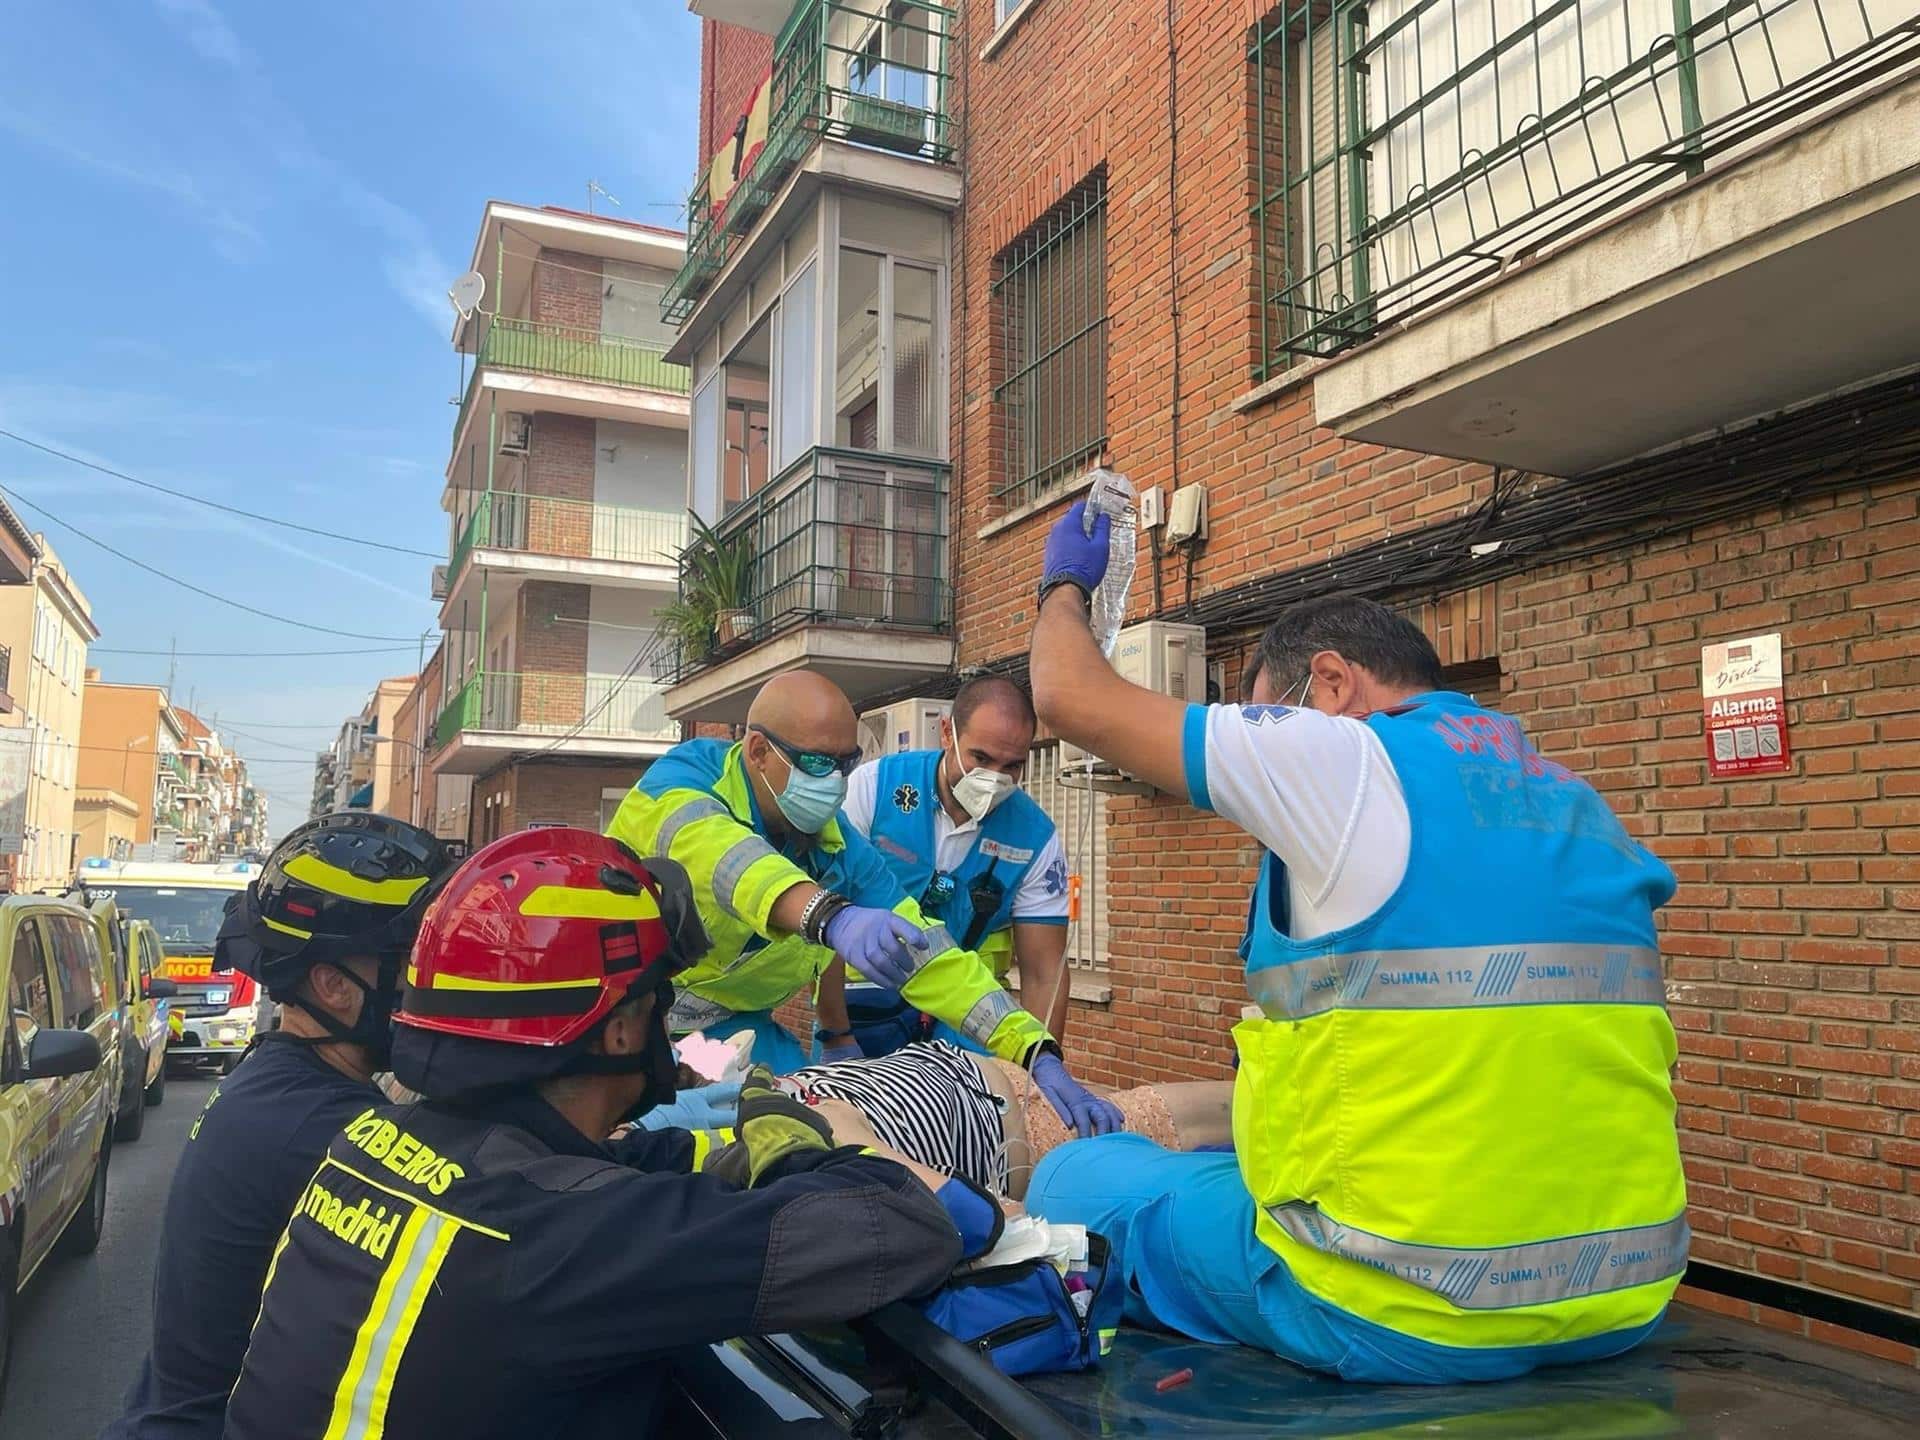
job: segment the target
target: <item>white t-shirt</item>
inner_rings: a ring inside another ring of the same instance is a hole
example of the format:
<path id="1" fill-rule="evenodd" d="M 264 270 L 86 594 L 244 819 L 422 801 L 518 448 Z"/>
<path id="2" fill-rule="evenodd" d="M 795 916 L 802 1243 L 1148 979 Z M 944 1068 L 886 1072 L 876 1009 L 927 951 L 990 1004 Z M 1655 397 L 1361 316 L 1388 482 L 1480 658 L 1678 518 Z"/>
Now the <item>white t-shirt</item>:
<path id="1" fill-rule="evenodd" d="M 1281 860 L 1288 872 L 1291 938 L 1310 939 L 1364 921 L 1393 894 L 1405 875 L 1412 833 L 1403 787 L 1382 743 L 1364 721 L 1284 705 L 1190 705 L 1182 738 L 1190 802 L 1236 823 Z"/>
<path id="2" fill-rule="evenodd" d="M 1015 896 L 1011 913 L 1016 922 L 1063 923 L 1067 920 L 1069 897 L 1065 878 L 1068 872 L 1056 829 L 1032 861 Z M 957 825 L 936 796 L 927 796 L 924 802 L 932 808 L 935 840 L 934 866 L 949 873 L 957 870 L 980 837 L 980 825 L 971 819 Z M 842 806 L 843 817 L 863 835 L 870 838 L 877 798 L 879 761 L 870 761 L 856 768 L 849 777 L 848 791 Z"/>

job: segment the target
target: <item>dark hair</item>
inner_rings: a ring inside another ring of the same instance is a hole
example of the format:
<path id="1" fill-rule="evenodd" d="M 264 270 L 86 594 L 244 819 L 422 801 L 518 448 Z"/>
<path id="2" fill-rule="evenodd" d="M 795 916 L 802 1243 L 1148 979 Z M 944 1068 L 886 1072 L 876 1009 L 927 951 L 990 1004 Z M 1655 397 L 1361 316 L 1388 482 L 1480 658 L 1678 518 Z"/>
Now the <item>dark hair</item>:
<path id="1" fill-rule="evenodd" d="M 1030 727 L 1037 727 L 1037 716 L 1028 693 L 1010 678 L 999 675 L 984 675 L 967 681 L 957 690 L 952 703 L 951 718 L 955 734 L 963 732 L 978 709 L 987 704 L 1005 703 Z"/>
<path id="2" fill-rule="evenodd" d="M 1438 689 L 1442 683 L 1442 665 L 1430 640 L 1415 624 L 1376 601 L 1355 596 L 1335 595 L 1301 602 L 1285 611 L 1261 636 L 1255 655 L 1255 674 L 1264 671 L 1275 691 L 1297 685 L 1306 675 L 1313 655 L 1332 650 L 1387 684 L 1423 690 Z"/>

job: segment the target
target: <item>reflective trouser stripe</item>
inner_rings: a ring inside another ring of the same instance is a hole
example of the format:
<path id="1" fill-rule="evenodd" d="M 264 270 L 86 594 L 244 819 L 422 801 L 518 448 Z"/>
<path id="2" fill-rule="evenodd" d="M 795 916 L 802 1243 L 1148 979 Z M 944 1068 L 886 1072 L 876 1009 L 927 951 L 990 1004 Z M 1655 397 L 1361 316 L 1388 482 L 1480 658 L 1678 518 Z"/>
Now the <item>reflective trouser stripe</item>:
<path id="1" fill-rule="evenodd" d="M 972 1006 L 960 1025 L 961 1032 L 985 1047 L 1003 1020 L 1019 1008 L 1011 997 L 1004 989 L 994 988 Z"/>
<path id="2" fill-rule="evenodd" d="M 1665 992 L 1658 951 L 1645 947 L 1550 943 L 1522 946 L 1374 951 L 1321 955 L 1251 972 L 1248 985 L 1269 1019 L 1297 1020 L 1335 1009 L 1428 1009 L 1576 1003 L 1664 1004 Z"/>
<path id="3" fill-rule="evenodd" d="M 661 821 L 648 854 L 670 858 L 672 845 L 680 830 L 703 819 L 731 815 L 725 806 L 715 800 L 707 798 L 695 798 L 682 803 Z"/>
<path id="4" fill-rule="evenodd" d="M 753 865 L 767 858 L 778 858 L 778 851 L 757 836 L 750 835 L 740 839 L 725 851 L 714 868 L 712 882 L 713 895 L 719 906 L 736 919 L 742 919 L 734 903 L 735 894 L 741 881 Z"/>
<path id="5" fill-rule="evenodd" d="M 667 1016 L 667 1027 L 671 1035 L 682 1035 L 707 1028 L 733 1018 L 738 1012 L 720 1003 L 686 990 L 680 990 Z"/>
<path id="6" fill-rule="evenodd" d="M 459 1229 L 458 1223 L 427 1209 L 416 1209 L 402 1230 L 392 1259 L 382 1276 L 335 1395 L 334 1406 L 325 1440 L 377 1440 L 383 1435 L 388 1404 L 397 1368 L 434 1280 Z"/>
<path id="7" fill-rule="evenodd" d="M 709 1159 L 727 1146 L 733 1144 L 737 1136 L 733 1128 L 723 1127 L 716 1130 L 697 1130 L 692 1132 L 693 1146 L 691 1170 L 696 1173 L 704 1170 Z"/>
<path id="8" fill-rule="evenodd" d="M 1436 1246 L 1397 1241 L 1335 1222 L 1310 1204 L 1295 1202 L 1269 1208 L 1268 1214 L 1291 1238 L 1305 1246 L 1379 1269 L 1436 1293 L 1459 1309 L 1497 1309 L 1562 1301 L 1656 1282 L 1677 1275 L 1685 1265 L 1690 1231 L 1683 1214 L 1657 1224 L 1485 1249 Z"/>

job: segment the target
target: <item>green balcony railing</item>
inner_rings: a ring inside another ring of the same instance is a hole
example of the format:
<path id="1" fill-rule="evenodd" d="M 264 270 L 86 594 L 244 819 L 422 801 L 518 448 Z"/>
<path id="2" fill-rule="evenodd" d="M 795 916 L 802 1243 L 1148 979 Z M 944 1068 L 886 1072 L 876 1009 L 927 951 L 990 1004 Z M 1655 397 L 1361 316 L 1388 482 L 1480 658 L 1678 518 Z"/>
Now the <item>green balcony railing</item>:
<path id="1" fill-rule="evenodd" d="M 660 342 L 618 336 L 502 315 L 487 318 L 474 373 L 457 416 L 454 434 L 458 440 L 479 387 L 480 371 L 490 368 L 626 386 L 675 395 L 687 395 L 690 383 L 688 369 L 665 360 L 666 345 Z"/>
<path id="2" fill-rule="evenodd" d="M 952 596 L 946 571 L 950 465 L 931 460 L 821 447 L 809 452 L 723 518 L 718 528 L 725 537 L 749 534 L 752 563 L 751 599 L 743 622 L 728 625 L 706 653 L 681 652 L 662 656 L 661 668 L 677 682 L 707 664 L 747 648 L 791 626 L 811 621 L 941 633 L 952 629 Z"/>
<path id="3" fill-rule="evenodd" d="M 470 678 L 443 709 L 435 726 L 435 746 L 450 744 L 461 733 L 475 731 L 526 735 L 531 739 L 581 736 L 598 739 L 630 739 L 638 741 L 676 741 L 679 737 L 678 724 L 667 717 L 662 698 L 663 684 L 649 676 L 615 677 L 562 673 L 480 671 Z"/>
<path id="4" fill-rule="evenodd" d="M 1920 0 L 1542 0 L 1507 7 L 1476 0 L 1286 0 L 1257 29 L 1248 55 L 1255 106 L 1253 223 L 1259 259 L 1263 374 L 1355 345 L 1560 241 L 1593 228 L 1643 197 L 1680 185 L 1787 125 L 1920 61 Z"/>
<path id="5" fill-rule="evenodd" d="M 662 313 L 669 323 L 682 324 L 798 162 L 824 137 L 940 162 L 951 159 L 954 148 L 950 108 L 950 47 L 956 12 L 947 6 L 883 0 L 799 0 L 776 42 L 770 81 L 767 133 L 757 152 L 744 157 L 744 174 L 723 150 L 718 174 L 726 175 L 727 194 L 717 194 L 716 167 L 711 163 L 695 180 L 688 198 L 688 249 L 682 268 L 663 296 Z"/>
<path id="6" fill-rule="evenodd" d="M 499 549 L 546 556 L 668 566 L 676 564 L 687 535 L 684 511 L 658 511 L 555 497 L 496 492 L 476 496 L 476 508 L 452 547 L 448 568 L 449 589 L 458 582 L 463 567 L 474 548 Z"/>

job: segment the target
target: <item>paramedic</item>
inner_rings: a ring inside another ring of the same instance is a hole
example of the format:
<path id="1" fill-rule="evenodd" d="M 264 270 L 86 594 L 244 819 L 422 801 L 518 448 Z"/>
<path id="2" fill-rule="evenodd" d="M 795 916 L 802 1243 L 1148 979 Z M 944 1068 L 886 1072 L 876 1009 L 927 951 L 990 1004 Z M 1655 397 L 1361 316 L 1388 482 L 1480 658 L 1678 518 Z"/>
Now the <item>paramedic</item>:
<path id="1" fill-rule="evenodd" d="M 1011 964 L 1018 962 L 1022 994 L 1056 1038 L 1063 1038 L 1068 1005 L 1063 978 L 1069 911 L 1067 864 L 1055 823 L 1019 785 L 1035 735 L 1035 715 L 1025 690 L 1004 676 L 982 676 L 962 684 L 942 725 L 940 748 L 890 754 L 859 767 L 851 775 L 841 817 L 874 843 L 906 895 L 917 896 L 923 913 L 946 924 L 964 949 L 977 951 L 1004 984 Z M 823 1059 L 882 1055 L 921 1035 L 922 1016 L 894 990 L 864 986 L 847 995 L 843 967 L 835 963 L 823 976 L 817 1006 Z M 940 1025 L 936 1037 L 980 1055 L 985 1049 L 950 1026 Z"/>
<path id="2" fill-rule="evenodd" d="M 991 1054 L 1025 1065 L 1062 1117 L 1083 1136 L 1108 1132 L 1118 1117 L 1069 1075 L 1054 1041 L 1038 1020 L 1019 1008 L 976 954 L 960 946 L 945 924 L 927 924 L 915 900 L 904 895 L 871 843 L 837 819 L 849 773 L 858 762 L 857 721 L 844 693 L 824 676 L 798 670 L 778 676 L 761 689 L 749 709 L 746 739 L 730 744 L 718 739 L 687 740 L 653 763 L 618 809 L 607 832 L 642 856 L 672 859 L 691 875 L 700 916 L 714 949 L 682 976 L 667 1024 L 672 1035 L 701 1030 L 716 1040 L 746 1029 L 755 1035 L 754 1058 L 779 1075 L 807 1064 L 807 1051 L 771 1017 L 773 1009 L 813 981 L 836 956 L 859 976 L 902 989 L 906 999 L 984 1045 Z"/>
<path id="3" fill-rule="evenodd" d="M 232 898 L 216 944 L 215 967 L 252 976 L 282 1008 L 281 1028 L 262 1034 L 236 1069 L 215 1088 L 191 1129 L 170 1187 L 155 1271 L 151 1349 L 138 1372 L 123 1416 L 105 1429 L 105 1440 L 219 1437 L 224 1404 L 239 1372 L 271 1257 L 294 1204 L 340 1125 L 382 1098 L 370 1078 L 385 1065 L 391 1030 L 389 1016 L 403 965 L 434 879 L 451 869 L 451 856 L 431 834 L 383 815 L 341 811 L 296 828 L 273 850 L 256 881 Z"/>
<path id="4" fill-rule="evenodd" d="M 954 1215 L 901 1166 L 853 1148 L 833 1148 L 824 1123 L 755 1070 L 745 1088 L 735 1142 L 673 1129 L 601 1145 L 616 1123 L 674 1094 L 674 1061 L 663 1023 L 674 971 L 705 949 L 685 875 L 666 865 L 643 866 L 622 845 L 588 831 L 556 827 L 506 836 L 462 866 L 424 920 L 397 1020 L 393 1073 L 427 1100 L 398 1108 L 369 1103 L 348 1119 L 293 1207 L 226 1416 L 229 1440 L 315 1440 L 334 1435 L 638 1437 L 655 1434 L 669 1352 L 739 1336 L 836 1323 L 939 1286 L 962 1252 Z"/>
<path id="5" fill-rule="evenodd" d="M 1078 504 L 1049 536 L 1031 662 L 1040 717 L 1054 732 L 1249 832 L 1266 850 L 1241 951 L 1259 1016 L 1238 1025 L 1233 1156 L 1172 1154 L 1130 1135 L 1064 1146 L 1041 1163 L 1027 1198 L 1035 1212 L 1107 1232 L 1125 1257 L 1138 1310 L 1196 1339 L 1259 1345 L 1304 1365 L 1361 1381 L 1434 1382 L 1499 1378 L 1627 1350 L 1659 1321 L 1686 1264 L 1688 1233 L 1669 1070 L 1675 1058 L 1653 915 L 1675 886 L 1668 867 L 1632 840 L 1591 786 L 1535 749 L 1516 721 L 1442 688 L 1438 656 L 1418 628 L 1371 600 L 1329 596 L 1286 610 L 1258 642 L 1248 705 L 1188 706 L 1126 683 L 1105 663 L 1088 632 L 1086 599 L 1105 570 L 1106 519 L 1085 535 Z"/>

